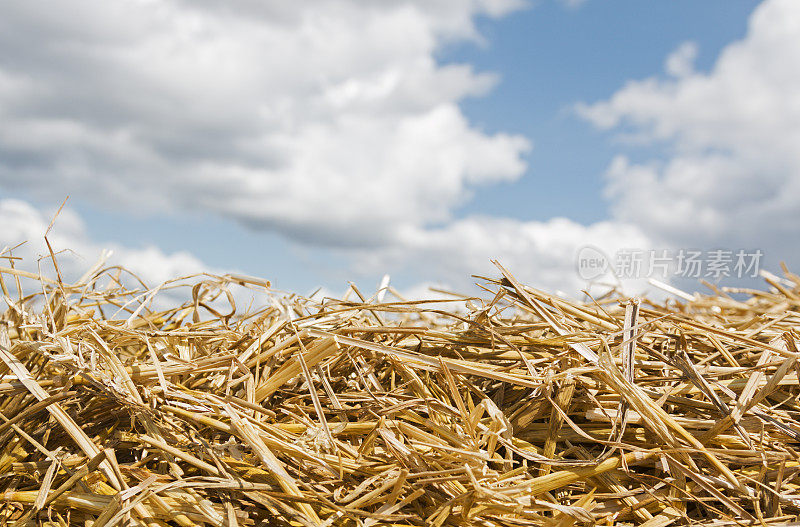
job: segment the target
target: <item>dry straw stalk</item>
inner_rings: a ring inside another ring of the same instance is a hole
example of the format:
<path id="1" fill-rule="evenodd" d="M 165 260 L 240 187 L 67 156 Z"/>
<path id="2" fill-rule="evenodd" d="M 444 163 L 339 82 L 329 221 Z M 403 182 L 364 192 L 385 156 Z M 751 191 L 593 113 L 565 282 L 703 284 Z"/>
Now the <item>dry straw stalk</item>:
<path id="1" fill-rule="evenodd" d="M 370 299 L 354 288 L 342 299 L 314 300 L 272 291 L 265 280 L 240 276 L 197 276 L 149 290 L 118 269 L 98 267 L 73 284 L 8 267 L 0 267 L 0 282 L 7 307 L 0 320 L 0 519 L 2 525 L 167 526 L 473 525 L 478 526 L 667 525 L 772 525 L 796 523 L 800 507 L 800 366 L 797 361 L 800 320 L 800 279 L 787 271 L 785 279 L 767 275 L 768 290 L 689 295 L 665 285 L 681 299 L 658 302 L 609 296 L 584 303 L 558 298 L 523 285 L 499 265 L 500 279 L 482 279 L 487 298 L 455 297 L 452 302 L 409 302 L 381 291 Z M 265 308 L 237 309 L 230 289 L 245 287 L 260 297 Z M 29 297 L 16 290 L 20 283 L 35 288 Z M 173 303 L 157 310 L 152 301 L 162 297 Z M 184 304 L 174 298 L 187 288 L 192 293 Z"/>

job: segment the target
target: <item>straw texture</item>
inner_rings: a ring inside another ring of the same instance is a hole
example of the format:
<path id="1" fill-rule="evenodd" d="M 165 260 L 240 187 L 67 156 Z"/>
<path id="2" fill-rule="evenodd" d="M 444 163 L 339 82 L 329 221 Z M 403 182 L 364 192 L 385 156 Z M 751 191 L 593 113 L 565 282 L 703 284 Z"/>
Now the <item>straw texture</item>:
<path id="1" fill-rule="evenodd" d="M 386 286 L 370 298 L 353 286 L 342 299 L 309 299 L 270 290 L 268 281 L 242 276 L 203 276 L 165 284 L 152 290 L 123 278 L 123 270 L 95 268 L 74 285 L 5 267 L 0 272 L 6 308 L 0 320 L 0 521 L 3 525 L 166 526 L 473 525 L 477 526 L 668 525 L 763 525 L 795 523 L 800 509 L 800 366 L 797 361 L 800 320 L 800 278 L 787 272 L 785 278 L 766 275 L 768 289 L 687 295 L 662 303 L 610 296 L 585 303 L 566 300 L 523 285 L 498 264 L 498 279 L 482 278 L 483 298 L 453 296 L 453 301 L 408 302 Z M 262 306 L 236 307 L 230 289 L 247 287 L 265 299 Z M 151 300 L 182 295 L 188 300 L 159 311 Z"/>

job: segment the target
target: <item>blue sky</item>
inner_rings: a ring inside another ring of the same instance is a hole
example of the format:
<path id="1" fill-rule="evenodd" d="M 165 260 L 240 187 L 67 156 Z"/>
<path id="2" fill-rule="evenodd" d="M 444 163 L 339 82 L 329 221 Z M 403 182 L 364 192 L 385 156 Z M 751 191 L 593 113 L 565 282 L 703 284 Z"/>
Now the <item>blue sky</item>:
<path id="1" fill-rule="evenodd" d="M 759 2 L 735 0 L 648 2 L 606 0 L 586 2 L 578 8 L 565 7 L 557 2 L 539 2 L 520 12 L 501 20 L 481 19 L 478 26 L 487 43 L 481 47 L 468 43 L 449 47 L 439 56 L 442 61 L 467 62 L 482 70 L 495 71 L 501 76 L 498 86 L 487 96 L 465 100 L 462 104 L 465 113 L 476 125 L 491 131 L 514 131 L 532 139 L 535 148 L 528 157 L 529 167 L 524 177 L 515 183 L 481 189 L 479 198 L 464 206 L 462 213 L 511 214 L 522 219 L 546 220 L 552 216 L 565 215 L 583 223 L 598 221 L 608 217 L 607 202 L 600 197 L 603 189 L 602 173 L 613 155 L 622 150 L 620 143 L 608 134 L 599 132 L 575 116 L 572 107 L 578 101 L 591 102 L 609 97 L 628 80 L 663 75 L 663 60 L 683 41 L 696 41 L 700 50 L 696 63 L 697 70 L 707 70 L 725 45 L 744 36 L 748 16 Z M 641 148 L 625 149 L 632 156 L 642 157 Z"/>
<path id="2" fill-rule="evenodd" d="M 567 290 L 582 287 L 574 269 L 575 253 L 587 243 L 611 254 L 618 249 L 763 248 L 773 269 L 779 260 L 798 261 L 800 252 L 784 241 L 794 235 L 798 209 L 788 197 L 800 184 L 800 165 L 792 141 L 800 129 L 800 118 L 790 101 L 800 90 L 800 78 L 783 71 L 799 51 L 795 29 L 800 13 L 791 0 L 638 2 L 609 0 L 518 2 L 514 0 L 403 2 L 370 5 L 348 0 L 266 7 L 246 2 L 188 4 L 175 0 L 159 0 L 160 9 L 72 0 L 55 8 L 36 3 L 4 7 L 0 33 L 0 167 L 0 216 L 9 226 L 0 245 L 29 240 L 26 256 L 41 254 L 40 237 L 53 211 L 69 193 L 67 216 L 56 224 L 63 245 L 82 255 L 75 268 L 88 264 L 101 247 L 115 246 L 120 261 L 147 274 L 153 261 L 176 272 L 236 270 L 267 277 L 280 287 L 305 292 L 322 285 L 336 292 L 351 279 L 370 287 L 386 272 L 406 291 L 430 282 L 464 288 L 471 274 L 491 272 L 489 258 L 497 258 L 538 286 Z M 58 9 L 86 16 L 61 16 Z"/>

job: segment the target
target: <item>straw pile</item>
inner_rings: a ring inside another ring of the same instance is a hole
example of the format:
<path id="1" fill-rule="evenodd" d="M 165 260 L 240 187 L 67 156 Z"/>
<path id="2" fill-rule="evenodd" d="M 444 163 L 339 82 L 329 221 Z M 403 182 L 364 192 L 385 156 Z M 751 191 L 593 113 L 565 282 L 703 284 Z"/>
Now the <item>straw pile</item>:
<path id="1" fill-rule="evenodd" d="M 588 303 L 570 302 L 522 285 L 501 267 L 501 279 L 482 279 L 486 298 L 461 298 L 461 308 L 445 310 L 445 304 L 397 301 L 390 290 L 367 298 L 353 286 L 345 299 L 314 300 L 268 292 L 266 282 L 239 276 L 207 277 L 193 287 L 186 303 L 161 312 L 150 309 L 156 291 L 123 287 L 118 270 L 96 270 L 73 285 L 38 278 L 39 293 L 22 299 L 13 292 L 21 279 L 37 278 L 12 268 L 1 268 L 7 308 L 0 324 L 0 521 L 4 525 L 163 526 L 462 525 L 493 526 L 598 524 L 603 525 L 763 525 L 795 521 L 800 510 L 800 441 L 797 330 L 800 325 L 800 277 L 767 277 L 768 291 L 744 291 L 740 300 L 719 291 L 710 296 L 692 295 L 663 304 L 607 298 Z M 222 309 L 218 305 L 236 283 L 270 295 L 266 308 Z"/>

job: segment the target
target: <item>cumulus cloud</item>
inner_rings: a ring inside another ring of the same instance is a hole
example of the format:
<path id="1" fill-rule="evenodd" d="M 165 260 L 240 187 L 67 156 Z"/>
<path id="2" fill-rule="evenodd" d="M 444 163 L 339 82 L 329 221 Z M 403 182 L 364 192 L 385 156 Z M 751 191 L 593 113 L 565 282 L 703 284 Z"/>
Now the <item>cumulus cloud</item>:
<path id="1" fill-rule="evenodd" d="M 85 0 L 51 3 L 36 0 L 5 5 L 0 20 L 0 186 L 60 199 L 67 193 L 86 202 L 141 211 L 203 210 L 312 243 L 362 245 L 392 238 L 397 227 L 449 220 L 451 209 L 467 200 L 475 186 L 516 179 L 524 172 L 528 140 L 516 135 L 485 133 L 471 126 L 457 106 L 463 98 L 485 94 L 497 79 L 463 64 L 437 64 L 434 54 L 443 41 L 479 38 L 474 25 L 476 15 L 500 17 L 521 6 L 518 0 L 362 2 L 355 0 L 320 0 L 284 3 L 159 0 L 144 2 L 91 2 Z"/>
<path id="2" fill-rule="evenodd" d="M 582 243 L 608 244 L 613 228 L 606 224 L 583 227 L 566 219 L 542 223 L 474 217 L 452 222 L 451 212 L 482 185 L 514 180 L 524 172 L 529 142 L 519 135 L 485 133 L 469 124 L 457 105 L 463 98 L 484 95 L 498 79 L 464 64 L 438 64 L 434 53 L 444 41 L 481 38 L 474 27 L 475 16 L 501 17 L 522 6 L 519 0 L 408 0 L 390 3 L 336 0 L 284 3 L 163 0 L 98 4 L 81 0 L 57 4 L 31 2 L 5 7 L 0 26 L 0 186 L 60 199 L 67 193 L 84 202 L 140 211 L 211 211 L 258 229 L 273 230 L 303 242 L 334 247 L 350 258 L 358 273 L 404 270 L 422 279 L 464 288 L 475 271 L 495 274 L 488 259 L 497 257 L 539 284 L 573 291 L 583 285 L 573 272 L 575 252 Z M 189 255 L 116 247 L 118 260 L 158 280 L 205 269 L 201 261 Z M 64 211 L 52 239 L 91 260 L 103 244 L 88 238 L 78 216 Z M 7 239 L 39 240 L 46 225 L 44 214 L 21 202 L 7 202 L 7 218 L 16 210 L 21 231 Z M 642 235 L 623 225 L 621 239 L 638 244 Z M 41 247 L 29 242 L 30 257 L 43 253 Z M 436 262 L 420 268 L 419 261 Z"/>
<path id="3" fill-rule="evenodd" d="M 693 42 L 685 42 L 678 47 L 675 51 L 668 56 L 665 62 L 665 70 L 671 75 L 678 77 L 686 77 L 694 72 L 694 62 L 697 56 L 699 50 L 697 44 Z"/>
<path id="4" fill-rule="evenodd" d="M 66 208 L 58 214 L 55 224 L 47 237 L 54 251 L 63 277 L 67 281 L 76 280 L 95 264 L 104 250 L 111 250 L 113 254 L 107 265 L 121 265 L 131 270 L 151 287 L 171 279 L 214 270 L 187 252 L 166 253 L 153 246 L 134 248 L 112 243 L 99 243 L 88 236 L 84 222 L 73 210 Z M 4 248 L 4 256 L 12 255 L 23 260 L 20 268 L 37 273 L 39 263 L 44 276 L 54 277 L 54 270 L 44 238 L 55 211 L 46 213 L 21 200 L 11 199 L 0 199 L 0 248 Z"/>
<path id="5" fill-rule="evenodd" d="M 522 222 L 508 218 L 470 217 L 433 229 L 411 227 L 403 229 L 396 242 L 379 250 L 345 249 L 346 255 L 353 260 L 355 276 L 378 272 L 404 270 L 406 275 L 424 279 L 401 289 L 401 294 L 412 299 L 442 299 L 451 297 L 431 291 L 429 287 L 444 287 L 455 292 L 471 292 L 471 274 L 498 275 L 498 270 L 489 262 L 496 257 L 521 279 L 533 285 L 574 295 L 587 284 L 576 270 L 576 256 L 580 247 L 589 246 L 611 257 L 619 249 L 648 247 L 649 239 L 632 225 L 610 222 L 601 222 L 586 227 L 565 218 L 556 218 L 547 222 Z M 106 250 L 113 254 L 106 265 L 119 265 L 133 272 L 151 287 L 179 277 L 204 273 L 223 274 L 236 270 L 212 268 L 188 252 L 167 253 L 153 246 L 133 247 L 91 239 L 82 218 L 73 209 L 65 208 L 58 213 L 48 237 L 65 280 L 72 281 L 84 274 Z M 56 210 L 41 210 L 22 200 L 0 198 L 0 250 L 21 260 L 19 267 L 51 277 L 55 274 L 44 238 Z M 234 296 L 238 304 L 246 305 L 254 299 L 263 303 L 267 298 L 233 287 Z M 640 281 L 625 280 L 620 284 L 627 292 L 640 292 L 645 285 Z M 160 303 L 165 308 L 170 301 L 185 301 L 189 292 L 168 295 Z M 336 293 L 324 286 L 318 296 L 341 296 L 344 290 L 341 284 Z M 607 274 L 600 277 L 602 284 L 618 284 Z"/>
<path id="6" fill-rule="evenodd" d="M 599 128 L 622 131 L 664 148 L 665 157 L 639 164 L 622 155 L 614 159 L 608 170 L 608 193 L 616 220 L 637 224 L 652 237 L 675 245 L 709 247 L 715 246 L 764 248 L 766 256 L 800 262 L 800 246 L 786 241 L 795 239 L 800 216 L 797 200 L 800 190 L 800 69 L 790 66 L 800 62 L 800 3 L 790 0 L 766 0 L 752 14 L 745 39 L 726 46 L 709 72 L 697 72 L 690 66 L 696 51 L 691 45 L 683 45 L 667 61 L 668 79 L 652 78 L 628 83 L 608 100 L 578 107 L 579 113 Z"/>
<path id="7" fill-rule="evenodd" d="M 651 240 L 634 225 L 618 222 L 600 222 L 585 226 L 565 218 L 555 218 L 545 222 L 531 221 L 527 222 L 506 218 L 473 216 L 452 222 L 443 227 L 434 229 L 408 229 L 403 232 L 397 245 L 384 251 L 362 253 L 357 260 L 360 265 L 372 269 L 388 268 L 401 265 L 410 270 L 412 275 L 425 277 L 431 281 L 453 287 L 457 291 L 466 291 L 471 282 L 470 273 L 497 277 L 498 271 L 490 261 L 497 258 L 522 281 L 538 287 L 559 290 L 569 295 L 575 295 L 588 284 L 577 271 L 577 254 L 582 247 L 589 246 L 601 252 L 613 265 L 613 254 L 622 249 L 652 247 Z M 641 281 L 616 282 L 608 273 L 597 277 L 604 284 L 618 285 L 628 292 L 639 292 L 646 285 Z"/>
<path id="8" fill-rule="evenodd" d="M 620 154 L 608 166 L 606 192 L 613 214 L 609 220 L 586 226 L 561 218 L 539 223 L 488 217 L 452 218 L 452 211 L 482 185 L 517 179 L 524 171 L 528 140 L 512 134 L 487 134 L 468 123 L 457 103 L 491 90 L 498 78 L 463 64 L 440 65 L 435 59 L 436 49 L 447 40 L 480 39 L 473 22 L 477 15 L 500 17 L 521 6 L 515 0 L 408 0 L 390 3 L 331 0 L 286 3 L 161 0 L 99 4 L 72 0 L 56 4 L 33 1 L 6 6 L 0 22 L 0 186 L 61 199 L 67 192 L 81 201 L 140 211 L 210 211 L 255 228 L 274 230 L 299 241 L 332 247 L 352 260 L 355 273 L 397 272 L 464 290 L 472 273 L 496 274 L 488 260 L 498 258 L 525 282 L 573 293 L 585 285 L 574 268 L 578 248 L 591 244 L 611 256 L 619 249 L 699 246 L 760 247 L 799 261 L 800 248 L 785 241 L 795 234 L 800 215 L 795 198 L 800 193 L 800 73 L 790 66 L 800 60 L 800 5 L 792 0 L 767 0 L 753 13 L 745 39 L 727 46 L 708 72 L 696 71 L 697 45 L 684 42 L 664 62 L 666 76 L 629 82 L 608 100 L 578 107 L 579 113 L 598 128 L 621 132 L 662 147 L 664 156 L 642 164 Z M 116 247 L 120 261 L 151 275 L 153 281 L 206 269 L 202 262 L 189 254 Z M 40 240 L 50 218 L 24 203 L 5 200 L 0 207 L 0 217 L 8 227 L 0 242 L 12 245 L 18 239 Z M 89 239 L 79 217 L 65 211 L 53 236 L 59 246 L 75 249 L 90 262 L 103 244 Z M 40 246 L 28 245 L 30 255 L 45 254 Z"/>
<path id="9" fill-rule="evenodd" d="M 56 257 L 59 273 L 66 283 L 75 283 L 90 270 L 108 269 L 110 273 L 100 279 L 96 286 L 103 287 L 110 285 L 116 289 L 118 280 L 137 295 L 126 298 L 125 308 L 135 310 L 141 301 L 150 309 L 167 310 L 193 300 L 194 286 L 203 280 L 210 286 L 200 290 L 205 304 L 220 313 L 230 313 L 232 299 L 239 314 L 274 303 L 273 297 L 282 293 L 264 287 L 265 281 L 248 277 L 234 268 L 214 268 L 186 251 L 165 252 L 155 246 L 131 247 L 111 241 L 94 240 L 90 237 L 83 219 L 71 208 L 64 208 L 60 211 L 39 209 L 27 202 L 16 199 L 0 199 L 0 266 L 10 267 L 12 258 L 14 267 L 52 279 L 57 276 L 45 238 L 45 233 Z M 40 291 L 40 284 L 28 278 L 21 278 L 22 291 L 27 295 Z M 12 296 L 16 295 L 16 283 L 4 272 L 3 279 Z M 106 313 L 107 316 L 129 316 L 121 309 L 119 314 Z M 202 309 L 198 314 L 202 319 L 210 313 Z M 217 277 L 224 275 L 226 279 L 221 282 Z M 109 275 L 114 275 L 114 281 L 109 280 Z M 127 272 L 118 272 L 120 267 Z"/>

